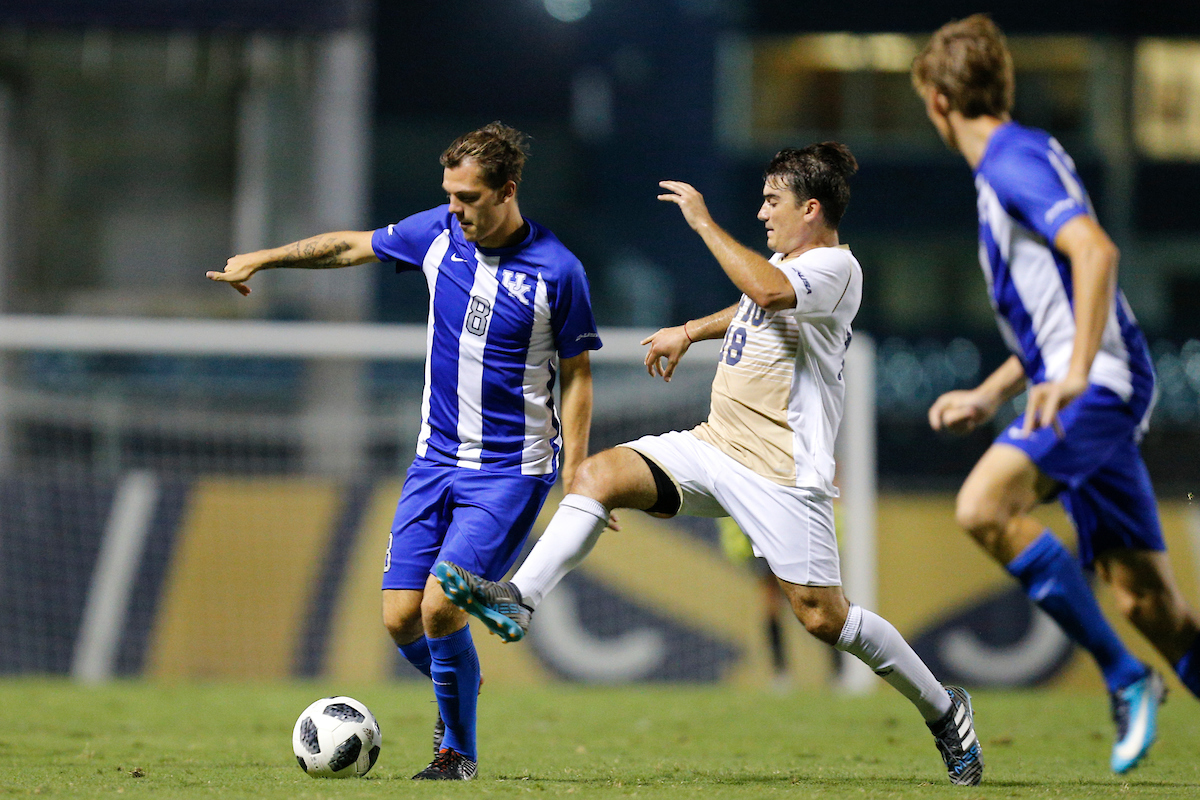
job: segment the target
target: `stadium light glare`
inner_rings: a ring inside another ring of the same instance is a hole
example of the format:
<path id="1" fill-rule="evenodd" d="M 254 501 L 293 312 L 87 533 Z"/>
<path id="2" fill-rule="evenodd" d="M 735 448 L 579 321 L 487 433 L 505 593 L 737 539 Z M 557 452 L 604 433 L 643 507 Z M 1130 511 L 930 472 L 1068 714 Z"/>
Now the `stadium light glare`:
<path id="1" fill-rule="evenodd" d="M 592 7 L 591 0 L 543 0 L 544 9 L 553 17 L 561 22 L 572 23 L 580 21 L 590 13 Z"/>

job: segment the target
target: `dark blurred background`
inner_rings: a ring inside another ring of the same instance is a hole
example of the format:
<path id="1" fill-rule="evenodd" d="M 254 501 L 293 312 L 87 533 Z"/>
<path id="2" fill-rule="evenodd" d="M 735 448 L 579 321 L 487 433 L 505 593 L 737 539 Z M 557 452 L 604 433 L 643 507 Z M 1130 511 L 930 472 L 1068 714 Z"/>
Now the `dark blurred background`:
<path id="1" fill-rule="evenodd" d="M 338 0 L 40 2 L 0 4 L 0 167 L 7 190 L 1 205 L 0 310 L 9 313 L 424 322 L 426 297 L 420 281 L 381 267 L 335 281 L 293 281 L 244 302 L 200 279 L 229 255 L 334 228 L 379 226 L 443 201 L 437 155 L 454 136 L 497 118 L 533 137 L 521 208 L 553 229 L 586 264 L 601 325 L 653 327 L 712 312 L 737 294 L 674 209 L 654 200 L 659 179 L 685 179 L 702 190 L 717 220 L 750 246 L 765 248 L 758 211 L 762 166 L 780 147 L 833 138 L 849 143 L 861 165 L 842 232 L 866 270 L 865 301 L 856 325 L 879 343 L 880 468 L 885 485 L 952 486 L 985 447 L 993 430 L 964 441 L 937 441 L 924 424 L 924 410 L 940 390 L 974 384 L 1004 358 L 977 264 L 972 179 L 964 162 L 940 144 L 909 85 L 908 63 L 930 32 L 948 19 L 988 9 L 1008 34 L 1018 69 L 1017 119 L 1053 132 L 1076 159 L 1103 224 L 1123 250 L 1121 284 L 1154 345 L 1163 393 L 1146 451 L 1160 488 L 1185 492 L 1200 478 L 1200 9 L 1191 3 L 1072 2 L 1020 0 L 988 8 L 960 2 L 813 4 L 759 0 L 453 0 L 438 3 Z M 44 358 L 21 366 L 42 381 L 74 382 L 79 363 Z M 123 361 L 104 380 L 141 369 Z"/>

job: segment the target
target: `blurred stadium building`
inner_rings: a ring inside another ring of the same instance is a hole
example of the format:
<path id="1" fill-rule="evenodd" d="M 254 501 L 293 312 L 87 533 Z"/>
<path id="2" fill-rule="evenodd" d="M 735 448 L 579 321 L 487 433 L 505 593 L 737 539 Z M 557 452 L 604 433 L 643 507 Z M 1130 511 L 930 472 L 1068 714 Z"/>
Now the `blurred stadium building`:
<path id="1" fill-rule="evenodd" d="M 718 219 L 745 243 L 762 243 L 758 209 L 761 166 L 779 147 L 835 137 L 850 144 L 863 165 L 842 231 L 866 269 L 865 303 L 856 328 L 874 337 L 874 382 L 866 405 L 878 478 L 876 578 L 864 588 L 945 678 L 974 685 L 1100 685 L 1057 633 L 954 528 L 952 492 L 997 429 L 950 441 L 930 434 L 924 413 L 938 392 L 973 385 L 1004 357 L 976 265 L 973 189 L 966 168 L 938 142 L 908 84 L 908 62 L 930 30 L 975 8 L 946 0 L 915 7 L 879 2 L 824 8 L 816 20 L 793 2 L 540 0 L 427 3 L 294 0 L 131 0 L 118 4 L 43 0 L 0 7 L 0 673 L 217 677 L 316 675 L 359 678 L 405 675 L 378 622 L 378 576 L 388 524 L 418 426 L 423 332 L 426 299 L 417 281 L 384 268 L 262 275 L 248 300 L 202 278 L 231 254 L 337 228 L 372 228 L 443 201 L 437 155 L 456 134 L 499 117 L 534 136 L 522 209 L 549 226 L 584 260 L 609 349 L 597 364 L 595 447 L 698 422 L 705 415 L 712 360 L 700 348 L 670 388 L 646 379 L 631 333 L 706 313 L 736 299 L 703 248 L 655 198 L 658 179 L 679 177 L 700 187 Z M 1018 1 L 995 15 L 1009 33 L 1018 73 L 1018 117 L 1054 132 L 1078 161 L 1102 221 L 1123 251 L 1122 285 L 1153 341 L 1162 397 L 1145 447 L 1182 588 L 1195 599 L 1200 558 L 1200 354 L 1200 55 L 1200 11 L 1188 4 L 1097 3 L 1083 20 L 1066 0 Z M 657 521 L 627 512 L 625 533 L 611 534 L 541 611 L 528 649 L 487 644 L 488 680 L 769 680 L 767 645 L 760 639 L 753 577 L 723 561 L 708 521 Z M 801 685 L 828 682 L 834 671 L 829 653 L 795 627 L 788 638 Z M 649 585 L 642 572 L 657 561 L 702 594 Z"/>

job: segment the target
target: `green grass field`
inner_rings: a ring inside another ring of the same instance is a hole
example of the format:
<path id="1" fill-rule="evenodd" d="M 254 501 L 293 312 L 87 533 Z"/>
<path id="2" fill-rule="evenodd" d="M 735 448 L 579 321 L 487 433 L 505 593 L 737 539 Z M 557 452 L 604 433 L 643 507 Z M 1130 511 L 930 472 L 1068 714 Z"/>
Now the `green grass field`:
<path id="1" fill-rule="evenodd" d="M 709 687 L 546 688 L 509 690 L 487 686 L 481 700 L 480 779 L 470 784 L 416 784 L 408 778 L 427 763 L 433 707 L 429 690 L 407 684 L 355 687 L 302 684 L 154 685 L 134 682 L 90 689 L 52 680 L 0 680 L 0 796 L 204 798 L 514 797 L 549 796 L 682 798 L 721 797 L 913 798 L 922 797 L 1175 798 L 1200 796 L 1200 709 L 1191 698 L 1175 696 L 1164 708 L 1159 742 L 1145 764 L 1127 777 L 1115 777 L 1107 769 L 1110 730 L 1105 697 L 1036 692 L 979 693 L 974 701 L 987 768 L 981 788 L 950 787 L 929 735 L 912 708 L 886 687 L 866 699 L 805 692 L 786 696 Z M 380 721 L 384 740 L 380 761 L 366 780 L 312 780 L 294 764 L 289 736 L 296 716 L 312 699 L 335 692 L 353 695 L 369 705 Z"/>

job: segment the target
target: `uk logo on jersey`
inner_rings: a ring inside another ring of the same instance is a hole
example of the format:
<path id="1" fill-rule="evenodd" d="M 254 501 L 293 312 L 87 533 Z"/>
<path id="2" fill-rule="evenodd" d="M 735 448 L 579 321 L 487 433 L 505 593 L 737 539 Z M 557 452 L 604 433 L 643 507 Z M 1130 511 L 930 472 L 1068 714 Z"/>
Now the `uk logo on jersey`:
<path id="1" fill-rule="evenodd" d="M 521 303 L 528 306 L 529 302 L 527 295 L 533 284 L 526 284 L 526 274 L 505 269 L 502 272 L 502 278 L 501 282 L 507 292 Z"/>

